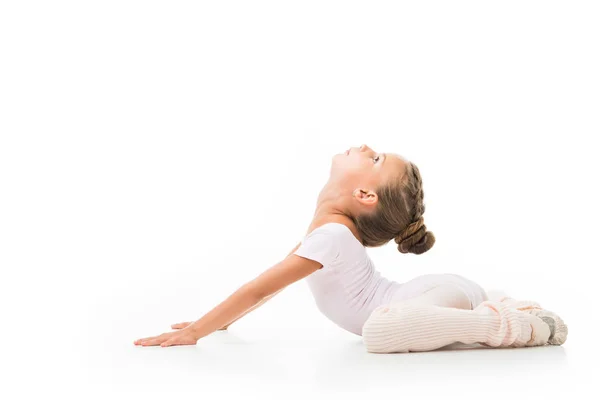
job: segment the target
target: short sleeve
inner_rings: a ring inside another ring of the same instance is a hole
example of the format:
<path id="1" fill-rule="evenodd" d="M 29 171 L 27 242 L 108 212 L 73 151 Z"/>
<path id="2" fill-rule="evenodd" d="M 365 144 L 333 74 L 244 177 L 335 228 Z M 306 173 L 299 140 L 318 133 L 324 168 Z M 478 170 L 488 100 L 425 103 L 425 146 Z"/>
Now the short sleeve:
<path id="1" fill-rule="evenodd" d="M 323 225 L 323 226 L 317 228 L 304 237 L 299 247 L 293 254 L 316 261 L 326 267 L 332 263 L 339 256 L 339 239 L 335 231 L 331 230 L 328 226 Z"/>

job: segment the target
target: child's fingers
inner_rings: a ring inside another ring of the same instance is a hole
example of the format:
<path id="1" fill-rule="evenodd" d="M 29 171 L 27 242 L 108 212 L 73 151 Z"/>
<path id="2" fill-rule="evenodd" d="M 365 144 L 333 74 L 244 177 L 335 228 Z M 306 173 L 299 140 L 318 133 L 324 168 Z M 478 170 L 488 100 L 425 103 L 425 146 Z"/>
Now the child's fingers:
<path id="1" fill-rule="evenodd" d="M 181 337 L 176 337 L 165 341 L 159 345 L 162 347 L 177 346 L 184 345 L 195 345 L 197 341 L 193 339 L 189 338 Z"/>
<path id="2" fill-rule="evenodd" d="M 163 334 L 158 336 L 150 337 L 138 340 L 138 344 L 144 346 L 148 346 L 157 345 L 171 338 L 172 335 L 169 333 L 165 333 Z"/>
<path id="3" fill-rule="evenodd" d="M 144 346 L 152 346 L 159 345 L 167 340 L 166 339 L 166 338 L 161 335 L 161 336 L 151 339 L 144 341 L 142 341 L 141 345 Z"/>
<path id="4" fill-rule="evenodd" d="M 145 341 L 155 338 L 156 336 L 152 337 L 141 338 L 135 341 L 134 344 L 140 344 Z"/>
<path id="5" fill-rule="evenodd" d="M 136 342 L 136 344 L 141 345 L 143 345 L 147 343 L 151 340 L 155 339 L 157 337 L 150 337 L 146 338 L 140 339 Z"/>

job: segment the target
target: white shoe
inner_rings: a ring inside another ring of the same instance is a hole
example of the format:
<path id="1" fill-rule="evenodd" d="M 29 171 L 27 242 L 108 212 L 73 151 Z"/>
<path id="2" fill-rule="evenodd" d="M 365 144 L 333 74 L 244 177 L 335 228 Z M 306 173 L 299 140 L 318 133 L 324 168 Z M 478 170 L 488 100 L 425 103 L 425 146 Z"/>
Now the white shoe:
<path id="1" fill-rule="evenodd" d="M 550 311 L 544 309 L 532 308 L 532 309 L 523 310 L 535 316 L 536 316 L 545 322 L 549 326 L 551 334 L 548 340 L 548 344 L 555 345 L 562 345 L 566 341 L 568 333 L 568 327 L 560 317 L 556 314 Z"/>
<path id="2" fill-rule="evenodd" d="M 550 330 L 550 336 L 548 340 L 548 344 L 555 345 L 562 345 L 566 341 L 568 333 L 568 327 L 560 317 L 555 313 L 545 309 L 538 303 L 526 300 L 516 300 L 507 295 L 505 292 L 499 290 L 487 291 L 497 300 L 519 310 L 533 315 L 539 318 L 549 326 Z"/>

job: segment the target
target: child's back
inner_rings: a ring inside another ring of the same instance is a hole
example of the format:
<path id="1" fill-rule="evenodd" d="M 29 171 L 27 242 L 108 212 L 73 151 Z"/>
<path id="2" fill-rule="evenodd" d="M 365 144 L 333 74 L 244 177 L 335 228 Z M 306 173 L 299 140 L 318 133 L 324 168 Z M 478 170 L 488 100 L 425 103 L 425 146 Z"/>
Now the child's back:
<path id="1" fill-rule="evenodd" d="M 304 237 L 300 246 L 293 254 L 319 262 L 323 267 L 306 278 L 319 310 L 328 318 L 342 328 L 360 336 L 365 322 L 376 308 L 380 306 L 412 298 L 432 288 L 450 283 L 457 286 L 464 292 L 470 304 L 466 303 L 465 308 L 473 309 L 487 298 L 483 288 L 476 283 L 456 274 L 432 274 L 422 275 L 407 282 L 401 283 L 387 279 L 377 270 L 365 247 L 361 244 L 348 227 L 342 223 L 330 222 L 320 226 Z"/>
<path id="2" fill-rule="evenodd" d="M 374 309 L 380 305 L 389 303 L 401 284 L 384 278 L 375 268 L 364 247 L 344 224 L 332 222 L 320 226 L 305 236 L 300 247 L 293 254 L 319 262 L 324 266 L 306 278 L 319 310 L 327 317 L 341 327 L 353 333 L 361 335 L 364 323 Z"/>

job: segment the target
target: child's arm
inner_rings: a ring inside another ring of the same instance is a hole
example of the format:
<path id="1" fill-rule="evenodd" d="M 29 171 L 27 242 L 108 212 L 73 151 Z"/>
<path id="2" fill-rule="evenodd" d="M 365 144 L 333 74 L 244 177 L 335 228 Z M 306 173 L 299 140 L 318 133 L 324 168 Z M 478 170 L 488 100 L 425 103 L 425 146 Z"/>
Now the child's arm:
<path id="1" fill-rule="evenodd" d="M 296 250 L 297 246 L 284 260 L 276 264 L 243 286 L 212 310 L 194 323 L 189 326 L 196 334 L 199 339 L 236 320 L 259 306 L 289 285 L 310 275 L 322 266 L 318 262 L 297 256 L 289 256 Z"/>
<path id="2" fill-rule="evenodd" d="M 276 292 L 261 299 L 258 303 L 247 310 L 239 316 L 232 321 L 228 323 L 217 330 L 225 330 L 232 324 L 250 312 L 261 306 L 277 294 L 283 290 L 283 288 Z M 192 321 L 188 322 L 184 322 L 178 323 L 171 325 L 171 328 L 176 329 L 182 329 L 192 324 L 194 322 Z M 288 256 L 294 253 L 299 247 L 301 243 L 298 243 L 288 254 Z"/>
<path id="3" fill-rule="evenodd" d="M 260 301 L 277 293 L 287 286 L 311 274 L 322 267 L 319 262 L 295 255 L 289 255 L 285 259 L 267 270 L 253 280 L 245 284 L 212 310 L 198 320 L 181 330 L 173 332 L 169 332 L 159 336 L 140 339 L 133 343 L 143 345 L 160 345 L 164 347 L 183 344 L 195 344 L 197 340 L 213 332 L 240 317 L 251 308 L 255 309 Z"/>
<path id="4" fill-rule="evenodd" d="M 259 307 L 276 295 L 278 293 L 282 291 L 284 289 L 281 289 L 276 292 L 268 296 L 267 296 L 261 300 L 255 305 L 247 310 L 239 316 L 218 330 L 225 330 L 232 324 L 241 318 L 245 315 Z"/>
<path id="5" fill-rule="evenodd" d="M 259 307 L 274 296 L 275 294 L 279 293 L 282 289 L 281 289 L 275 293 L 268 296 L 262 299 L 256 304 L 244 312 L 232 321 L 217 330 L 227 330 L 229 326 L 238 320 L 242 317 L 255 309 Z M 182 322 L 171 325 L 171 329 L 183 329 L 195 322 L 191 321 L 189 322 Z"/>
<path id="6" fill-rule="evenodd" d="M 283 288 L 280 289 L 274 293 L 265 297 L 258 303 L 254 306 L 249 309 L 232 321 L 227 324 L 218 330 L 225 330 L 232 324 L 250 312 L 259 307 L 277 294 L 283 290 Z M 286 257 L 291 255 L 292 254 L 298 249 L 301 244 L 302 243 L 298 243 L 288 254 Z"/>

